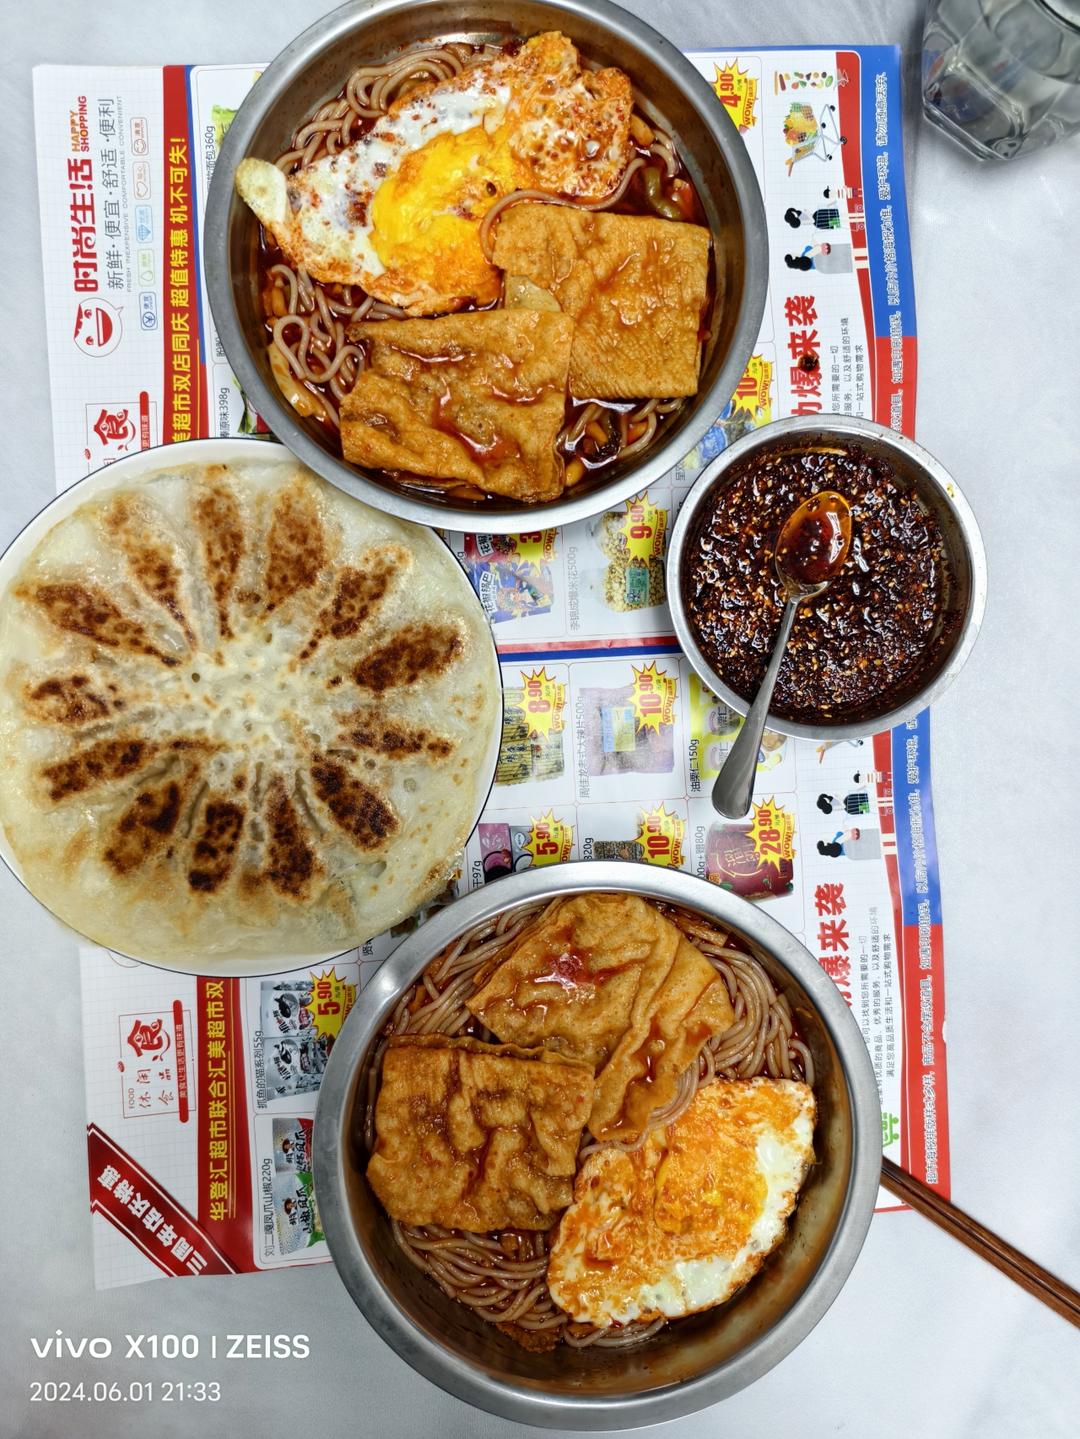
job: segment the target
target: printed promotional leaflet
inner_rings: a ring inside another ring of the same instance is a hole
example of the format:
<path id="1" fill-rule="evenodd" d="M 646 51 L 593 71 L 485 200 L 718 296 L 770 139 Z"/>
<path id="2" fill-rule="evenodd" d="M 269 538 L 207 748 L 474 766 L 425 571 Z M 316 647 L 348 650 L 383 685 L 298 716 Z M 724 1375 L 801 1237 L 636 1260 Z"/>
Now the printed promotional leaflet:
<path id="1" fill-rule="evenodd" d="M 664 592 L 664 546 L 679 505 L 702 466 L 746 431 L 788 414 L 853 413 L 914 433 L 916 338 L 903 173 L 898 52 L 890 48 L 694 52 L 690 57 L 742 134 L 763 194 L 768 227 L 769 294 L 758 342 L 732 400 L 694 452 L 648 492 L 588 522 L 513 536 L 449 535 L 495 629 L 507 700 L 495 790 L 464 857 L 457 893 L 523 869 L 572 859 L 619 858 L 684 868 L 762 904 L 805 943 L 839 987 L 865 1034 L 882 1094 L 884 1152 L 944 1193 L 949 1185 L 941 915 L 931 798 L 929 716 L 862 742 L 820 745 L 766 733 L 759 757 L 757 800 L 746 822 L 726 823 L 711 808 L 708 791 L 738 728 L 738 717 L 701 685 L 674 643 Z M 178 977 L 90 946 L 82 949 L 90 1195 L 97 1281 L 103 1286 L 162 1276 L 247 1271 L 327 1258 L 311 1176 L 311 1130 L 321 1072 L 346 1013 L 412 922 L 333 962 L 259 980 Z M 35 72 L 35 106 L 58 488 L 136 449 L 201 436 L 265 433 L 237 385 L 215 332 L 201 279 L 200 224 L 219 143 L 260 66 L 119 69 L 42 67 Z"/>

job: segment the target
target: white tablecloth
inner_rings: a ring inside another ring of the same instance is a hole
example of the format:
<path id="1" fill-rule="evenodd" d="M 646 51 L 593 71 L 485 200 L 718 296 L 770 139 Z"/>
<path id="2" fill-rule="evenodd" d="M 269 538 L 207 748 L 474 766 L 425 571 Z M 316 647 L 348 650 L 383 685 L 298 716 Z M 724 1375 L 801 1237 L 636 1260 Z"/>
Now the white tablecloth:
<path id="1" fill-rule="evenodd" d="M 968 667 L 933 715 L 934 780 L 946 944 L 948 1066 L 954 1196 L 959 1204 L 1073 1284 L 1080 1285 L 1080 1232 L 1076 1025 L 1080 988 L 1080 890 L 1072 866 L 1080 798 L 1080 741 L 1077 728 L 1080 501 L 1077 353 L 1080 144 L 995 168 L 978 167 L 919 120 L 917 90 L 922 8 L 917 0 L 703 3 L 686 0 L 625 0 L 684 48 L 822 42 L 902 43 L 906 54 L 907 160 L 919 332 L 918 438 L 954 472 L 977 510 L 989 552 L 990 600 L 985 628 Z M 4 871 L 0 876 L 5 1015 L 0 1053 L 4 1220 L 0 1227 L 0 1434 L 32 1437 L 319 1434 L 320 1439 L 527 1435 L 531 1432 L 469 1409 L 409 1371 L 360 1318 L 331 1267 L 94 1292 L 91 1269 L 78 973 L 74 941 Z M 770 1375 L 715 1410 L 665 1427 L 665 1434 L 774 1439 L 780 1427 L 803 1436 L 1049 1436 L 1076 1432 L 1080 1379 L 1075 1330 L 914 1213 L 878 1215 L 849 1284 L 811 1337 Z M 267 58 L 322 12 L 323 0 L 277 6 L 188 0 L 169 7 L 108 0 L 89 6 L 53 2 L 20 6 L 3 37 L 4 174 L 5 471 L 0 490 L 0 539 L 4 544 L 54 493 L 32 130 L 31 67 L 37 63 L 225 62 Z M 308 1333 L 312 1352 L 307 1360 L 152 1361 L 128 1365 L 126 1378 L 220 1380 L 220 1404 L 43 1405 L 28 1402 L 31 1378 L 98 1378 L 100 1366 L 43 1364 L 30 1345 L 60 1329 L 72 1337 L 107 1335 L 122 1352 L 124 1333 Z"/>

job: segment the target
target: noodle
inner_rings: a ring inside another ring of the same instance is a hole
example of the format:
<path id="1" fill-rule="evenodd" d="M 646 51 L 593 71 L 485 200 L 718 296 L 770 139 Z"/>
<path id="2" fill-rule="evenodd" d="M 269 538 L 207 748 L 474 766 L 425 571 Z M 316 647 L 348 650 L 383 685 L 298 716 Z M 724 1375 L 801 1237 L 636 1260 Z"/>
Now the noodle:
<path id="1" fill-rule="evenodd" d="M 625 416 L 621 417 L 621 423 L 620 428 L 623 435 L 623 442 L 620 453 L 622 458 L 627 458 L 646 448 L 651 442 L 657 428 L 658 421 L 654 407 L 648 414 L 644 421 L 645 428 L 643 433 L 633 442 L 628 442 L 627 433 L 632 417 L 629 421 Z"/>
<path id="2" fill-rule="evenodd" d="M 667 175 L 672 178 L 678 174 L 680 164 L 674 142 L 671 136 L 654 126 L 654 139 L 649 148 L 649 153 L 664 162 Z"/>
<path id="3" fill-rule="evenodd" d="M 411 1262 L 449 1295 L 486 1321 L 536 1333 L 554 1331 L 557 1339 L 577 1348 L 610 1348 L 639 1343 L 657 1333 L 666 1319 L 604 1328 L 577 1323 L 555 1305 L 547 1288 L 548 1234 L 541 1232 L 472 1233 L 436 1225 L 410 1226 L 391 1220 L 393 1238 Z M 585 1131 L 577 1162 L 606 1148 L 631 1153 L 644 1145 L 649 1132 L 675 1122 L 703 1086 L 717 1079 L 796 1078 L 814 1086 L 811 1052 L 797 1035 L 788 996 L 778 993 L 760 961 L 730 943 L 728 934 L 696 914 L 665 904 L 656 906 L 704 954 L 723 980 L 736 1015 L 732 1026 L 706 1043 L 697 1061 L 680 1076 L 673 1100 L 650 1116 L 646 1130 L 636 1142 L 597 1142 Z M 363 1130 L 365 1147 L 370 1153 L 375 1143 L 374 1111 L 386 1039 L 394 1033 L 466 1035 L 493 1040 L 465 1006 L 465 998 L 480 988 L 526 930 L 544 918 L 558 899 L 499 914 L 468 931 L 431 962 L 418 982 L 397 1002 L 369 1068 Z"/>
<path id="4" fill-rule="evenodd" d="M 361 346 L 347 342 L 346 328 L 363 320 L 409 317 L 405 308 L 376 300 L 356 287 L 313 281 L 301 267 L 288 264 L 264 235 L 264 289 L 269 345 L 279 352 L 294 380 L 292 403 L 301 415 L 312 414 L 336 431 L 340 426 L 339 408 L 367 363 Z M 290 175 L 355 143 L 392 105 L 418 83 L 448 79 L 469 66 L 500 52 L 500 46 L 450 42 L 409 51 L 383 63 L 363 65 L 352 72 L 339 96 L 323 105 L 294 131 L 289 148 L 276 160 L 277 168 Z M 484 255 L 491 260 L 492 229 L 505 210 L 525 199 L 598 212 L 623 202 L 637 175 L 651 162 L 670 180 L 682 172 L 673 138 L 634 109 L 634 131 L 651 139 L 639 146 L 615 189 L 597 201 L 582 201 L 527 188 L 503 196 L 486 212 L 477 229 Z M 631 441 L 627 433 L 636 416 L 619 415 L 610 442 L 589 453 L 575 451 L 589 423 L 605 412 L 618 413 L 621 405 L 574 399 L 556 447 L 566 456 L 574 452 L 589 471 L 635 456 L 651 446 L 665 420 L 683 404 L 683 399 L 653 401 L 636 417 L 646 428 Z M 472 486 L 428 477 L 400 475 L 402 482 L 463 499 L 485 499 L 484 493 Z"/>

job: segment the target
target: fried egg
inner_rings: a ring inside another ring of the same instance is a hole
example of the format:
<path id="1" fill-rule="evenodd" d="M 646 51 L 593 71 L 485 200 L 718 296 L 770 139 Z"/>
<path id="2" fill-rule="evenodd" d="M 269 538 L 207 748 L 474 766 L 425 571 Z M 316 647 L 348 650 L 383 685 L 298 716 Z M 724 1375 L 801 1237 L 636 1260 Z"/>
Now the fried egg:
<path id="1" fill-rule="evenodd" d="M 629 1153 L 612 1147 L 592 1153 L 577 1172 L 573 1202 L 562 1217 L 549 1255 L 548 1282 L 553 1301 L 577 1321 L 602 1326 L 680 1317 L 723 1303 L 757 1272 L 767 1255 L 780 1243 L 813 1157 L 812 1140 L 817 1108 L 811 1088 L 800 1081 L 759 1078 L 746 1081 L 717 1081 L 703 1087 L 675 1122 L 651 1132 L 642 1147 Z"/>
<path id="2" fill-rule="evenodd" d="M 485 258 L 478 236 L 479 223 L 491 205 L 515 189 L 532 188 L 582 199 L 602 198 L 616 187 L 632 153 L 629 126 L 633 97 L 629 78 L 620 70 L 583 71 L 575 46 L 557 31 L 535 36 L 515 51 L 470 65 L 448 80 L 422 83 L 402 97 L 355 143 L 289 176 L 268 162 L 247 158 L 236 168 L 236 189 L 289 259 L 319 281 L 358 285 L 377 298 L 418 316 L 491 303 L 499 297 L 500 274 Z"/>

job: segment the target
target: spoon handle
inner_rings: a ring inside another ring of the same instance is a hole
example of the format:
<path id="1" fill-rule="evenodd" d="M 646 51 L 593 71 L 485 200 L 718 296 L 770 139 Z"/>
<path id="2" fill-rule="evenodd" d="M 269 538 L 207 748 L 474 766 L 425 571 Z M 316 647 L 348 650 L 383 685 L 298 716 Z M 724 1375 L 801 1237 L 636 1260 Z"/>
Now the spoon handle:
<path id="1" fill-rule="evenodd" d="M 737 737 L 714 783 L 712 794 L 713 807 L 723 816 L 733 819 L 742 818 L 751 808 L 760 745 L 778 672 L 783 660 L 799 601 L 789 598 L 784 609 L 770 659 L 760 687 Z"/>

